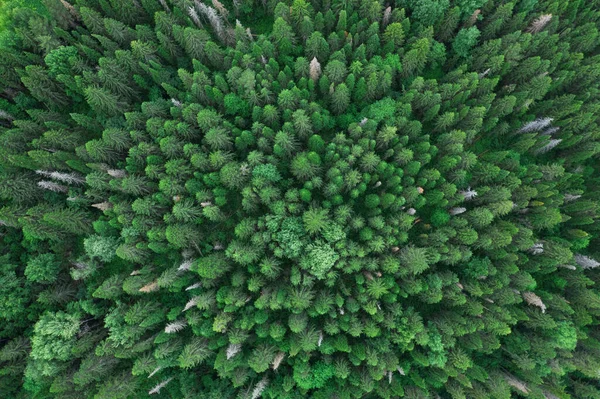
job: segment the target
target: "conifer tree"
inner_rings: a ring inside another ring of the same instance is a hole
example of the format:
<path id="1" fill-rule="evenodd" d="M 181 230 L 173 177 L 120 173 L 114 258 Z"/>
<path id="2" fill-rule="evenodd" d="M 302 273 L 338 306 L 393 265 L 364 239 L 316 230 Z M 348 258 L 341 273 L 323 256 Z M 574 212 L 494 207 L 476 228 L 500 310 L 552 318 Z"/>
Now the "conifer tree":
<path id="1" fill-rule="evenodd" d="M 135 398 L 150 395 L 179 398 L 331 398 L 599 398 L 597 385 L 600 294 L 598 141 L 600 14 L 592 2 L 462 0 L 382 1 L 251 0 L 16 0 L 0 4 L 0 299 L 0 396 L 10 398 Z"/>

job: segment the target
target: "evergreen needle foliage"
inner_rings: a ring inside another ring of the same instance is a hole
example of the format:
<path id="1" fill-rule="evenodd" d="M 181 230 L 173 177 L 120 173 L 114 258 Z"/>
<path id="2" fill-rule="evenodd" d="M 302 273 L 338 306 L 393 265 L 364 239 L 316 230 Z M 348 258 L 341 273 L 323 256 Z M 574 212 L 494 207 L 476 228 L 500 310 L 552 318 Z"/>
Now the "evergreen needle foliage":
<path id="1" fill-rule="evenodd" d="M 0 2 L 0 396 L 4 398 L 131 399 L 154 395 L 166 398 L 325 398 L 561 399 L 600 398 L 600 164 L 600 6 L 596 0 L 23 0 Z"/>

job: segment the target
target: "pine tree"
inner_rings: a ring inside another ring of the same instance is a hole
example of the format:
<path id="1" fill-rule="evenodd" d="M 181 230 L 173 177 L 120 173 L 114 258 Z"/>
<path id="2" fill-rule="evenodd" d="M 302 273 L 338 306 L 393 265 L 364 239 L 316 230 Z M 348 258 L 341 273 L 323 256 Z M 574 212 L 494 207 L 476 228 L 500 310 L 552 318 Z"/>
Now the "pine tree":
<path id="1" fill-rule="evenodd" d="M 342 84 L 337 85 L 334 90 L 332 94 L 331 100 L 332 106 L 334 113 L 339 114 L 343 113 L 347 108 L 350 103 L 350 91 L 344 83 L 340 83 Z"/>
<path id="2" fill-rule="evenodd" d="M 598 322 L 598 172 L 598 18 L 591 2 L 444 0 L 385 3 L 378 1 L 123 0 L 17 0 L 0 5 L 0 94 L 0 389 L 5 397 L 128 398 L 154 394 L 178 397 L 504 397 L 595 397 L 598 364 L 594 330 Z"/>

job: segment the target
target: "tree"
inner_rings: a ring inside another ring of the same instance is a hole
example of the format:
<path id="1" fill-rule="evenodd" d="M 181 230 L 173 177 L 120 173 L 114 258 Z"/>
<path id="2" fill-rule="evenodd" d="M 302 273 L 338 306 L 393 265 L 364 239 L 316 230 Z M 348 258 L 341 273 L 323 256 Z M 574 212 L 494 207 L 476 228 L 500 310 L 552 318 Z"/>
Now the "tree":
<path id="1" fill-rule="evenodd" d="M 328 215 L 329 211 L 326 209 L 321 209 L 311 208 L 304 213 L 302 218 L 304 223 L 304 229 L 310 234 L 316 234 L 320 232 L 325 229 L 328 224 Z"/>
<path id="2" fill-rule="evenodd" d="M 396 51 L 403 44 L 404 40 L 404 31 L 401 23 L 395 22 L 388 25 L 385 29 L 384 36 L 383 34 L 384 41 L 392 46 L 392 51 Z"/>
<path id="3" fill-rule="evenodd" d="M 88 256 L 92 258 L 97 258 L 103 262 L 110 262 L 114 257 L 116 253 L 116 249 L 118 246 L 118 240 L 114 237 L 105 237 L 98 235 L 93 235 L 84 240 L 84 244 L 85 250 Z"/>
<path id="4" fill-rule="evenodd" d="M 426 37 L 418 40 L 411 46 L 411 50 L 407 52 L 403 59 L 403 72 L 404 76 L 410 76 L 417 73 L 424 68 L 431 45 L 430 41 Z"/>
<path id="5" fill-rule="evenodd" d="M 311 61 L 310 66 L 310 77 L 313 81 L 317 81 L 319 78 L 321 74 L 321 67 L 315 55 Z"/>
<path id="6" fill-rule="evenodd" d="M 46 70 L 40 66 L 34 65 L 28 65 L 22 75 L 21 80 L 35 98 L 40 101 L 49 104 L 50 107 L 55 108 L 65 106 L 68 104 L 68 98 L 66 97 L 62 88 L 57 82 L 50 78 Z"/>
<path id="7" fill-rule="evenodd" d="M 320 60 L 325 60 L 329 57 L 330 51 L 329 45 L 323 36 L 318 30 L 311 34 L 311 35 L 306 42 L 306 57 L 310 59 L 316 58 Z"/>
<path id="8" fill-rule="evenodd" d="M 442 17 L 449 6 L 449 2 L 446 0 L 425 0 L 415 4 L 413 12 L 413 16 L 416 21 L 422 24 L 427 26 L 436 25 L 436 22 Z"/>
<path id="9" fill-rule="evenodd" d="M 464 58 L 468 57 L 471 49 L 477 42 L 480 32 L 476 27 L 471 27 L 467 29 L 461 29 L 455 38 L 453 42 L 452 47 L 455 53 L 459 56 Z"/>
<path id="10" fill-rule="evenodd" d="M 600 69 L 598 15 L 591 2 L 462 0 L 384 1 L 121 0 L 13 0 L 0 6 L 0 316 L 0 396 L 14 398 L 135 398 L 147 395 L 194 398 L 401 397 L 506 398 L 512 396 L 598 398 L 598 284 L 599 154 Z"/>
<path id="11" fill-rule="evenodd" d="M 426 248 L 410 247 L 405 247 L 400 253 L 399 259 L 400 261 L 400 271 L 399 271 L 402 275 L 409 274 L 419 274 L 429 268 L 429 262 Z"/>
<path id="12" fill-rule="evenodd" d="M 23 278 L 17 274 L 18 268 L 16 264 L 11 263 L 8 253 L 0 258 L 0 265 L 2 272 L 2 276 L 0 279 L 0 294 L 3 300 L 0 306 L 0 313 L 5 320 L 15 321 L 24 316 L 29 299 L 29 291 L 24 283 Z M 3 326 L 3 331 L 8 332 L 7 326 Z M 6 345 L 10 348 L 10 343 Z"/>
<path id="13" fill-rule="evenodd" d="M 109 116 L 114 116 L 121 110 L 124 105 L 123 103 L 119 101 L 119 98 L 108 90 L 100 87 L 88 87 L 85 91 L 85 97 L 88 104 L 97 112 Z"/>
<path id="14" fill-rule="evenodd" d="M 307 245 L 306 250 L 306 255 L 301 259 L 300 263 L 301 267 L 308 270 L 318 279 L 324 279 L 328 271 L 334 266 L 335 262 L 339 259 L 339 255 L 332 249 L 330 245 L 317 241 L 316 243 Z"/>
<path id="15" fill-rule="evenodd" d="M 294 44 L 296 40 L 292 29 L 283 18 L 280 17 L 275 20 L 273 27 L 273 32 L 276 39 L 276 43 L 279 51 L 282 55 L 286 55 L 292 52 Z"/>
<path id="16" fill-rule="evenodd" d="M 344 112 L 347 108 L 350 103 L 350 91 L 344 83 L 342 83 L 336 86 L 331 97 L 331 101 L 333 110 L 336 114 L 340 114 Z"/>
<path id="17" fill-rule="evenodd" d="M 180 367 L 187 369 L 194 367 L 200 364 L 207 359 L 211 352 L 209 348 L 205 339 L 200 338 L 196 338 L 189 343 L 183 348 L 183 350 L 179 356 L 178 361 Z"/>
<path id="18" fill-rule="evenodd" d="M 276 354 L 274 347 L 263 345 L 256 347 L 252 352 L 248 360 L 248 365 L 257 373 L 263 373 L 268 369 Z"/>
<path id="19" fill-rule="evenodd" d="M 295 157 L 292 161 L 291 168 L 292 173 L 300 180 L 308 180 L 311 178 L 316 176 L 319 170 L 319 163 L 318 159 L 310 154 L 302 153 Z M 311 153 L 315 155 L 317 154 Z"/>
<path id="20" fill-rule="evenodd" d="M 34 326 L 34 335 L 32 341 L 32 350 L 31 355 L 33 359 L 41 361 L 65 361 L 69 359 L 71 355 L 71 350 L 76 342 L 75 338 L 80 328 L 80 319 L 74 315 L 63 312 L 45 312 Z M 43 375 L 52 375 L 58 370 L 51 367 L 41 369 Z"/>
<path id="21" fill-rule="evenodd" d="M 29 260 L 25 269 L 25 275 L 27 279 L 34 282 L 49 283 L 53 283 L 57 278 L 61 270 L 61 264 L 52 253 L 47 253 L 45 254 L 41 254 Z"/>
<path id="22" fill-rule="evenodd" d="M 332 60 L 326 65 L 325 70 L 325 74 L 332 83 L 338 84 L 343 82 L 347 74 L 347 70 L 346 66 L 343 62 L 336 60 Z"/>

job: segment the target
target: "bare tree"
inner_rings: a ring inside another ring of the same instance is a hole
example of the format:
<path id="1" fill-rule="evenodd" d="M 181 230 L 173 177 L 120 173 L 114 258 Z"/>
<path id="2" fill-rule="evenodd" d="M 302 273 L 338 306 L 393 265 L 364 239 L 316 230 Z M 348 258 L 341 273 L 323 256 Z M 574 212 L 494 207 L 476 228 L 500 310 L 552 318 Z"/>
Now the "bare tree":
<path id="1" fill-rule="evenodd" d="M 165 380 L 158 384 L 147 393 L 152 394 L 150 395 L 159 393 L 161 389 L 165 387 L 173 378 L 174 377 L 171 377 L 166 380 Z"/>
<path id="2" fill-rule="evenodd" d="M 600 266 L 600 262 L 596 261 L 596 260 L 586 256 L 580 254 L 576 254 L 574 257 L 576 263 L 584 269 L 592 269 L 597 267 Z"/>
<path id="3" fill-rule="evenodd" d="M 252 393 L 251 399 L 255 399 L 259 398 L 262 394 L 262 393 L 266 388 L 268 384 L 268 380 L 265 376 L 261 381 L 257 383 Z"/>
<path id="4" fill-rule="evenodd" d="M 525 133 L 530 132 L 539 131 L 549 126 L 553 120 L 553 118 L 541 118 L 533 121 L 529 122 L 522 127 L 518 132 L 521 133 Z"/>
<path id="5" fill-rule="evenodd" d="M 552 14 L 544 14 L 534 20 L 527 30 L 528 32 L 533 33 L 537 33 L 541 31 L 551 20 L 552 18 Z"/>
<path id="6" fill-rule="evenodd" d="M 167 333 L 172 334 L 170 333 L 175 333 L 184 329 L 187 325 L 187 324 L 186 320 L 179 320 L 173 322 L 166 325 L 164 330 L 166 334 Z"/>
<path id="7" fill-rule="evenodd" d="M 226 351 L 226 356 L 227 360 L 228 360 L 232 358 L 238 353 L 241 351 L 242 345 L 240 344 L 234 344 L 230 343 Z"/>
<path id="8" fill-rule="evenodd" d="M 321 66 L 319 62 L 316 57 L 313 57 L 313 58 L 310 63 L 310 77 L 313 81 L 317 81 L 319 78 L 321 74 Z"/>
<path id="9" fill-rule="evenodd" d="M 391 6 L 388 6 L 385 10 L 383 16 L 382 23 L 383 27 L 387 26 L 389 23 L 391 18 L 392 10 Z"/>
<path id="10" fill-rule="evenodd" d="M 539 307 L 541 309 L 542 313 L 545 313 L 546 307 L 539 296 L 532 292 L 524 292 L 522 295 L 525 300 L 527 304 Z"/>
<path id="11" fill-rule="evenodd" d="M 277 370 L 277 368 L 278 368 L 285 357 L 285 353 L 283 352 L 279 352 L 275 357 L 273 361 L 272 366 L 273 370 Z"/>
<path id="12" fill-rule="evenodd" d="M 463 190 L 459 192 L 464 198 L 466 201 L 471 200 L 477 196 L 478 195 L 477 191 L 471 189 L 471 187 L 468 187 L 467 190 Z"/>
<path id="13" fill-rule="evenodd" d="M 39 181 L 37 184 L 40 188 L 51 191 L 56 192 L 61 192 L 65 193 L 69 190 L 67 186 L 62 185 L 49 181 Z"/>

